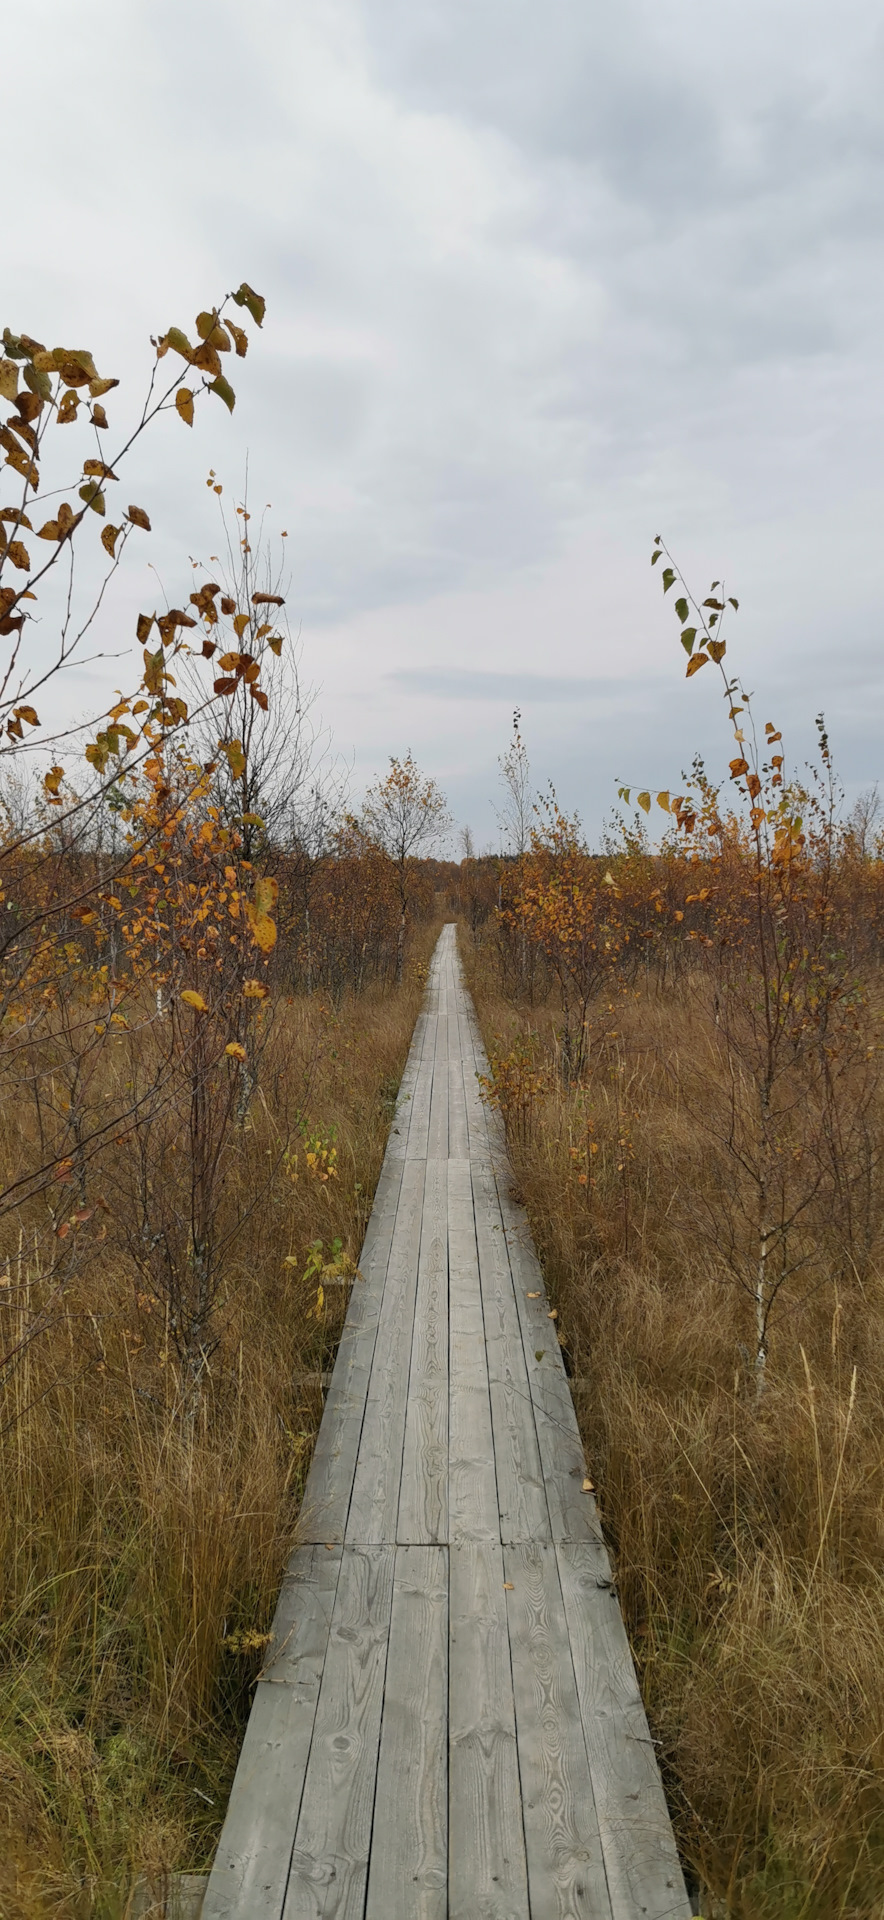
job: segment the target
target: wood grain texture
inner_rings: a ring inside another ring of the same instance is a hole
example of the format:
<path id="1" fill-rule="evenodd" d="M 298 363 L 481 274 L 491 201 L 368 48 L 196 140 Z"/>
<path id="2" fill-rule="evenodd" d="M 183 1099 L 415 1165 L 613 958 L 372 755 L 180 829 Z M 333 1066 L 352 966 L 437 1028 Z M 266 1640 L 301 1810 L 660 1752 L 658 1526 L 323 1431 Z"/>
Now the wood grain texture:
<path id="1" fill-rule="evenodd" d="M 397 1537 L 403 1543 L 443 1542 L 448 1540 L 449 1347 L 448 1300 L 448 1196 L 447 1163 L 441 1159 L 428 1159 L 426 1166 L 417 1289 L 407 1400 Z"/>
<path id="2" fill-rule="evenodd" d="M 562 1544 L 555 1548 L 614 1920 L 687 1920 L 690 1912 L 656 1760 L 607 1556 L 602 1548 Z"/>
<path id="3" fill-rule="evenodd" d="M 471 1180 L 469 1162 L 450 1160 L 448 1167 L 449 1302 L 450 1312 L 449 1487 L 449 1528 L 451 1541 L 500 1539 L 500 1534 L 489 1387 Z"/>
<path id="4" fill-rule="evenodd" d="M 258 1684 L 238 1764 L 222 1835 L 201 1908 L 204 1920 L 242 1920 L 252 1915 L 278 1920 L 283 1908 L 295 1830 L 311 1744 L 341 1564 L 341 1549 L 298 1548 L 287 1571 L 274 1622 L 272 1646 Z"/>
<path id="5" fill-rule="evenodd" d="M 376 1340 L 345 1536 L 347 1541 L 366 1543 L 394 1542 L 396 1534 L 422 1221 L 426 1162 L 408 1159 L 404 1164 L 400 1198 Z"/>
<path id="6" fill-rule="evenodd" d="M 495 1153 L 493 1161 L 501 1215 L 513 1281 L 550 1519 L 551 1538 L 555 1541 L 600 1542 L 602 1534 L 594 1499 L 582 1491 L 587 1472 L 573 1400 L 549 1303 L 525 1213 L 511 1198 L 512 1173 L 508 1163 Z"/>
<path id="7" fill-rule="evenodd" d="M 447 1920 L 448 1795 L 448 1548 L 432 1546 L 405 1546 L 397 1548 L 371 1854 L 366 1920 Z"/>
<path id="8" fill-rule="evenodd" d="M 527 1859 L 531 1920 L 611 1920 L 611 1908 L 554 1547 L 521 1544 L 503 1549 L 515 1705 L 521 1791 Z"/>
<path id="9" fill-rule="evenodd" d="M 323 1543 L 343 1540 L 353 1484 L 374 1355 L 376 1336 L 397 1220 L 404 1162 L 395 1158 L 384 1163 L 359 1268 L 360 1277 L 355 1280 L 303 1498 L 300 1520 L 301 1539 Z"/>
<path id="10" fill-rule="evenodd" d="M 529 1920 L 528 1893 L 502 1553 L 495 1543 L 462 1543 L 450 1548 L 449 1746 L 449 1920 Z"/>
<path id="11" fill-rule="evenodd" d="M 395 1550 L 392 1546 L 344 1547 L 326 1658 L 294 1841 L 289 1879 L 283 1911 L 284 1920 L 363 1920 L 368 1874 L 384 1686 L 391 1615 Z"/>
<path id="12" fill-rule="evenodd" d="M 448 1155 L 448 1107 L 449 1021 L 446 1013 L 440 1012 L 436 1021 L 436 1037 L 432 1068 L 432 1079 L 427 1140 L 427 1156 L 445 1159 Z"/>
<path id="13" fill-rule="evenodd" d="M 486 1351 L 487 1355 L 501 1538 L 505 1541 L 547 1541 L 551 1538 L 549 1515 L 520 1326 L 493 1171 L 489 1163 L 471 1166 Z"/>

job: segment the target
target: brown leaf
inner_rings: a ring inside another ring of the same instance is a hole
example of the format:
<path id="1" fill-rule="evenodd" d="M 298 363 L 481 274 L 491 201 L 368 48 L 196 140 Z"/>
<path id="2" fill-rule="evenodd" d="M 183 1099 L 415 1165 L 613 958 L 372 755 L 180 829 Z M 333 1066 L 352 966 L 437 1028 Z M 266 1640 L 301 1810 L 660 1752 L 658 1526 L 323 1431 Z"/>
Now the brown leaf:
<path id="1" fill-rule="evenodd" d="M 249 689 L 250 696 L 259 706 L 265 712 L 269 710 L 269 702 L 268 697 L 265 691 L 257 686 L 250 684 Z"/>
<path id="2" fill-rule="evenodd" d="M 67 502 L 61 502 L 57 512 L 57 520 L 62 536 L 70 533 L 80 516 L 75 514 Z"/>
<path id="3" fill-rule="evenodd" d="M 16 396 L 15 405 L 22 419 L 31 422 L 43 412 L 44 399 L 38 394 L 27 391 L 23 391 Z"/>
<path id="4" fill-rule="evenodd" d="M 32 524 L 25 513 L 17 508 L 5 508 L 0 510 L 0 521 L 5 521 L 32 531 Z"/>
<path id="5" fill-rule="evenodd" d="M 79 404 L 79 396 L 74 392 L 65 392 L 59 403 L 57 413 L 57 423 L 61 425 L 73 423 L 77 419 Z"/>
<path id="6" fill-rule="evenodd" d="M 13 567 L 24 572 L 30 572 L 30 557 L 23 543 L 17 540 L 13 540 L 9 544 L 7 551 L 8 558 Z"/>
<path id="7" fill-rule="evenodd" d="M 147 513 L 139 507 L 130 505 L 128 509 L 128 518 L 131 523 L 146 531 L 151 531 L 151 524 Z"/>
<path id="8" fill-rule="evenodd" d="M 136 629 L 136 637 L 139 643 L 144 645 L 149 637 L 154 620 L 154 615 L 139 614 Z"/>
<path id="9" fill-rule="evenodd" d="M 50 520 L 45 523 L 43 527 L 39 530 L 37 537 L 47 540 L 58 541 L 62 536 L 58 521 L 56 520 Z"/>
<path id="10" fill-rule="evenodd" d="M 245 330 L 226 318 L 225 326 L 233 338 L 237 357 L 245 357 L 248 349 L 248 336 Z"/>
<path id="11" fill-rule="evenodd" d="M 104 409 L 100 404 L 96 403 L 92 408 L 90 416 L 91 424 L 97 428 L 104 429 L 108 428 L 108 420 Z"/>
<path id="12" fill-rule="evenodd" d="M 118 477 L 112 469 L 103 462 L 97 459 L 91 458 L 84 461 L 83 468 L 84 475 L 92 477 L 105 478 L 116 481 Z"/>
<path id="13" fill-rule="evenodd" d="M 277 594 L 266 592 L 257 592 L 252 594 L 252 604 L 255 605 L 271 604 L 275 606 L 281 606 L 285 604 L 284 597 Z"/>
<path id="14" fill-rule="evenodd" d="M 209 342 L 204 340 L 194 351 L 192 355 L 192 364 L 198 369 L 214 376 L 221 377 L 221 362 L 217 351 Z"/>
<path id="15" fill-rule="evenodd" d="M 101 544 L 111 558 L 115 560 L 115 542 L 121 530 L 120 527 L 109 524 L 102 529 L 101 536 Z"/>
<path id="16" fill-rule="evenodd" d="M 0 362 L 0 398 L 9 401 L 14 401 L 17 395 L 18 387 L 18 369 L 14 361 L 4 358 Z"/>
<path id="17" fill-rule="evenodd" d="M 228 617 L 235 612 L 236 603 L 234 599 L 228 596 L 223 596 L 221 600 L 221 610 L 224 615 Z"/>

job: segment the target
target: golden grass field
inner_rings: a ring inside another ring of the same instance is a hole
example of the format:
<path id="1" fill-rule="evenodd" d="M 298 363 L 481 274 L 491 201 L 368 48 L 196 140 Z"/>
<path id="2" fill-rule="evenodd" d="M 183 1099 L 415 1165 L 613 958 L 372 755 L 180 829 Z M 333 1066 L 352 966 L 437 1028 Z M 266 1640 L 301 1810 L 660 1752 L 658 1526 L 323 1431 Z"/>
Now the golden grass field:
<path id="1" fill-rule="evenodd" d="M 285 1562 L 297 1535 L 298 1505 L 323 1404 L 319 1377 L 333 1357 L 349 1292 L 334 1280 L 353 1271 L 372 1198 L 435 931 L 419 928 L 403 986 L 371 989 L 333 1010 L 321 998 L 280 1000 L 250 1124 L 239 1135 L 232 1178 L 245 1203 L 278 1143 L 282 1109 L 303 1104 L 304 1128 L 263 1198 L 228 1247 L 218 1320 L 222 1335 L 203 1380 L 196 1418 L 183 1422 L 162 1304 L 144 1293 L 110 1211 L 106 1238 L 96 1244 L 12 1377 L 12 1410 L 0 1438 L 0 1675 L 0 1910 L 5 1920 L 126 1915 L 138 1879 L 207 1865 L 211 1859 Z M 39 1311 L 43 1279 L 23 1231 L 3 1274 L 0 1297 L 4 1345 Z M 34 1146 L 9 1106 L 2 1123 L 5 1164 L 14 1166 Z M 113 1163 L 103 1172 L 112 1193 Z"/>
<path id="2" fill-rule="evenodd" d="M 518 1190 L 526 1206 L 554 1304 L 604 1526 L 616 1557 L 620 1592 L 683 1856 L 706 1893 L 703 1911 L 751 1920 L 870 1920 L 884 1912 L 884 1195 L 879 1172 L 884 1113 L 878 1093 L 869 1112 L 874 1151 L 862 1261 L 844 1262 L 834 1241 L 807 1284 L 787 1288 L 772 1323 L 766 1385 L 759 1401 L 753 1380 L 751 1303 L 734 1281 L 724 1254 L 741 1197 L 733 1162 L 705 1125 L 726 1088 L 720 1045 L 709 1000 L 694 979 L 621 995 L 592 1009 L 588 1065 L 581 1087 L 564 1088 L 556 1068 L 556 1009 L 502 998 L 489 944 L 477 949 L 462 932 L 461 945 L 487 1048 L 505 1059 L 518 1041 L 531 1059 L 526 1091 L 510 1100 L 508 1134 Z"/>

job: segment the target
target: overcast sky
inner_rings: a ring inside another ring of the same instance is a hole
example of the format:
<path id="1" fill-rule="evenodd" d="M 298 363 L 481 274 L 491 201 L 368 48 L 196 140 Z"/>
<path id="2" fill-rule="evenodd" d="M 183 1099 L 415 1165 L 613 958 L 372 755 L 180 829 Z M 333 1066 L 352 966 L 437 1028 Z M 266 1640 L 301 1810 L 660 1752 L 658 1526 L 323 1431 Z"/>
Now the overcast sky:
<path id="1" fill-rule="evenodd" d="M 622 1 L 615 7 L 537 0 L 183 0 L 29 0 L 4 18 L 4 321 L 50 342 L 90 347 L 101 369 L 137 381 L 149 363 L 148 333 L 180 324 L 244 276 L 268 298 L 266 325 L 241 373 L 234 421 L 212 400 L 190 436 L 176 418 L 161 422 L 124 491 L 152 512 L 152 557 L 173 602 L 189 584 L 187 554 L 208 554 L 217 540 L 204 481 L 210 465 L 236 493 L 248 450 L 253 498 L 273 502 L 270 524 L 288 529 L 289 607 L 334 745 L 353 762 L 354 790 L 410 746 L 481 841 L 493 840 L 496 769 L 518 703 L 538 785 L 550 779 L 595 837 L 614 798 L 614 777 L 668 786 L 698 747 L 720 768 L 729 745 L 711 672 L 685 685 L 676 625 L 647 559 L 659 532 L 703 591 L 720 574 L 742 603 L 731 651 L 800 762 L 823 707 L 849 796 L 884 773 L 881 579 L 884 265 L 884 24 L 873 0 Z M 104 639 L 125 644 L 134 608 L 157 598 L 141 546 Z M 88 703 L 103 683 L 92 673 L 69 696 Z"/>

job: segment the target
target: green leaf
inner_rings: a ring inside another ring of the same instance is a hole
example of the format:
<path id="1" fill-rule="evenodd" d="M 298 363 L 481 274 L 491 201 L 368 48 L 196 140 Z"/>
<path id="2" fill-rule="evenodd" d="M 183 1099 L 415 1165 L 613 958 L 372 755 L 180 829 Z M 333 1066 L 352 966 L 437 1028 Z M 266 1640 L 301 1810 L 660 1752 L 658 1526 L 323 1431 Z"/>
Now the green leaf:
<path id="1" fill-rule="evenodd" d="M 681 643 L 688 655 L 692 653 L 693 647 L 696 639 L 697 629 L 692 627 L 686 627 L 680 635 Z"/>
<path id="2" fill-rule="evenodd" d="M 650 811 L 651 805 L 651 797 L 649 792 L 643 791 L 637 795 L 637 804 L 647 815 Z"/>
<path id="3" fill-rule="evenodd" d="M 266 303 L 263 297 L 256 293 L 247 282 L 243 282 L 238 291 L 233 294 L 233 300 L 239 307 L 246 307 L 257 325 L 262 326 L 266 308 Z"/>
<path id="4" fill-rule="evenodd" d="M 232 414 L 235 404 L 235 393 L 223 375 L 219 375 L 209 386 L 208 390 L 216 394 L 224 403 Z"/>
<path id="5" fill-rule="evenodd" d="M 669 590 L 674 583 L 676 578 L 675 570 L 671 567 L 666 567 L 662 575 L 664 595 Z"/>
<path id="6" fill-rule="evenodd" d="M 104 517 L 106 510 L 105 498 L 100 486 L 97 482 L 93 481 L 88 483 L 79 489 L 79 497 L 100 516 Z"/>
<path id="7" fill-rule="evenodd" d="M 52 388 L 50 379 L 47 373 L 39 371 L 30 364 L 23 366 L 22 374 L 23 380 L 28 389 L 45 401 L 50 400 L 52 393 Z"/>
<path id="8" fill-rule="evenodd" d="M 181 355 L 186 361 L 191 362 L 193 350 L 186 335 L 177 326 L 169 329 L 165 337 L 168 346 Z"/>
<path id="9" fill-rule="evenodd" d="M 676 601 L 675 606 L 676 615 L 680 622 L 687 623 L 689 616 L 689 605 L 687 599 L 682 596 Z"/>
<path id="10" fill-rule="evenodd" d="M 652 566 L 656 565 L 661 557 L 661 549 L 658 547 L 652 552 L 651 561 Z"/>

